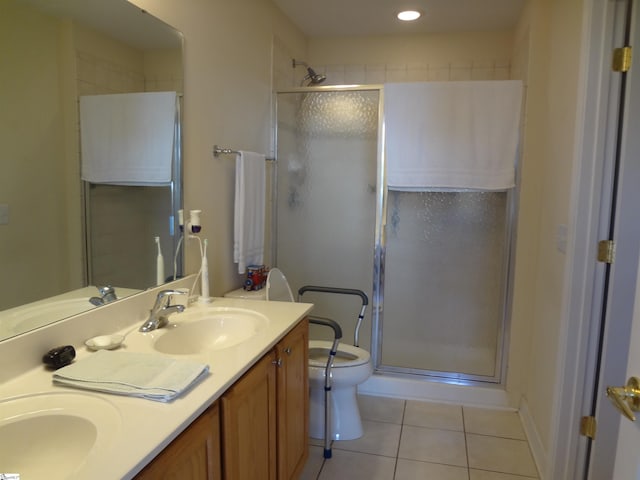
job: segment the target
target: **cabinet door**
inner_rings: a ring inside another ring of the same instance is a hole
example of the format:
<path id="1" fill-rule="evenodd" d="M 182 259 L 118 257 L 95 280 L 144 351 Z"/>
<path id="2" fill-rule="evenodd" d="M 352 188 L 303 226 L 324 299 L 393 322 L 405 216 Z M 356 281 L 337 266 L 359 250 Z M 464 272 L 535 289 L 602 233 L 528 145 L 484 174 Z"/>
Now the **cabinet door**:
<path id="1" fill-rule="evenodd" d="M 276 388 L 275 355 L 273 351 L 267 354 L 225 393 L 221 400 L 222 413 L 223 457 L 223 475 L 226 480 L 276 480 Z"/>
<path id="2" fill-rule="evenodd" d="M 172 479 L 179 480 L 189 479 L 198 480 L 221 480 L 220 435 L 220 421 L 218 404 L 216 403 L 197 419 L 169 445 L 148 465 L 136 476 L 134 480 L 168 480 Z"/>
<path id="3" fill-rule="evenodd" d="M 301 473 L 308 456 L 308 419 L 309 401 L 308 378 L 308 322 L 306 318 L 296 326 L 276 347 L 276 354 L 278 359 L 277 378 L 278 459 L 278 480 L 284 480 L 297 479 Z"/>

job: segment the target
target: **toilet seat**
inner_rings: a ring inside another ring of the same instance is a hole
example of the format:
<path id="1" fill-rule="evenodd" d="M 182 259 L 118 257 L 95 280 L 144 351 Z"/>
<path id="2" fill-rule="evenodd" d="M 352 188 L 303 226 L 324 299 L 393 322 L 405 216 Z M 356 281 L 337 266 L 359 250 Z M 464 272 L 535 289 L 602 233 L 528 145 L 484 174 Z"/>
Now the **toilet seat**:
<path id="1" fill-rule="evenodd" d="M 366 364 L 370 362 L 370 353 L 361 348 L 346 344 L 340 344 L 331 369 L 353 367 Z M 325 368 L 329 356 L 329 352 L 332 346 L 332 342 L 328 341 L 317 341 L 311 340 L 309 343 L 309 366 Z"/>

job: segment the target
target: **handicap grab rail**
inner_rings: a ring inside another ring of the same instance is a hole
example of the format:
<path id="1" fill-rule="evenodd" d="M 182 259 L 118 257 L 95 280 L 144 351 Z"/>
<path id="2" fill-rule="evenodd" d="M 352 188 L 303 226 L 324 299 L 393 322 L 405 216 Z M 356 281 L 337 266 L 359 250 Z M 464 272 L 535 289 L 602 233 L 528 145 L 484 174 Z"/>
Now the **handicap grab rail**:
<path id="1" fill-rule="evenodd" d="M 309 317 L 309 323 L 325 326 L 333 329 L 334 333 L 334 338 L 325 368 L 325 375 L 324 398 L 325 402 L 324 423 L 324 458 L 331 458 L 332 454 L 331 449 L 331 407 L 330 399 L 331 391 L 331 371 L 338 349 L 339 342 L 342 337 L 342 330 L 340 325 L 334 320 L 322 317 L 312 317 Z M 327 293 L 359 296 L 362 302 L 362 306 L 358 318 L 354 334 L 354 346 L 358 346 L 359 331 L 368 303 L 368 297 L 363 291 L 354 289 L 308 285 L 301 287 L 298 291 L 298 301 L 307 292 Z"/>
<path id="2" fill-rule="evenodd" d="M 358 296 L 361 297 L 362 305 L 354 331 L 354 340 L 353 345 L 359 348 L 359 333 L 362 321 L 364 318 L 366 309 L 369 302 L 368 296 L 362 291 L 358 289 L 331 287 L 309 285 L 301 287 L 298 291 L 298 300 L 307 292 L 327 293 Z"/>
<path id="3" fill-rule="evenodd" d="M 334 338 L 325 367 L 325 372 L 324 399 L 325 403 L 324 420 L 324 458 L 331 458 L 332 454 L 331 449 L 331 437 L 330 433 L 331 423 L 331 410 L 330 406 L 331 384 L 331 369 L 338 350 L 339 341 L 342 336 L 342 331 L 340 325 L 333 320 L 319 317 L 309 317 L 309 323 L 330 327 L 334 332 Z"/>

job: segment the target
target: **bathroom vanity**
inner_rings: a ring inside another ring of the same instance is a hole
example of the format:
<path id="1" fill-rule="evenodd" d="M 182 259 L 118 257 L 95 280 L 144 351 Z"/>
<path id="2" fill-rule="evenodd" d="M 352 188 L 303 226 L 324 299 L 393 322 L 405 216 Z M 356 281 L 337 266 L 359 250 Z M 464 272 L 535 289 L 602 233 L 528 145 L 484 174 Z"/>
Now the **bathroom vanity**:
<path id="1" fill-rule="evenodd" d="M 174 354 L 166 353 L 162 337 L 178 342 L 188 337 L 175 336 L 199 307 L 189 306 L 184 313 L 171 314 L 169 327 L 145 334 L 137 332 L 162 286 L 2 342 L 0 349 L 3 357 L 16 359 L 0 371 L 0 433 L 28 432 L 25 437 L 0 435 L 0 465 L 27 478 L 74 479 L 96 480 L 166 478 L 290 479 L 298 477 L 307 458 L 308 416 L 308 324 L 306 318 L 312 308 L 310 304 L 217 298 L 206 308 L 243 312 L 266 320 L 255 333 L 233 345 L 205 351 L 201 347 Z M 52 385 L 52 372 L 40 364 L 41 355 L 50 348 L 65 344 L 72 344 L 77 350 L 76 362 L 95 354 L 84 346 L 84 341 L 94 336 L 114 333 L 126 334 L 122 351 L 158 353 L 209 364 L 209 375 L 174 401 L 166 403 L 128 396 L 107 394 Z M 173 284 L 172 288 L 189 286 L 190 278 Z M 13 457 L 3 457 L 3 452 L 14 443 Z M 59 432 L 46 427 L 51 422 L 59 422 Z"/>
<path id="2" fill-rule="evenodd" d="M 160 478 L 222 479 L 247 480 L 276 479 L 281 480 L 298 479 L 308 456 L 308 321 L 303 319 L 210 407 L 170 444 L 137 476 L 135 480 L 156 480 Z"/>

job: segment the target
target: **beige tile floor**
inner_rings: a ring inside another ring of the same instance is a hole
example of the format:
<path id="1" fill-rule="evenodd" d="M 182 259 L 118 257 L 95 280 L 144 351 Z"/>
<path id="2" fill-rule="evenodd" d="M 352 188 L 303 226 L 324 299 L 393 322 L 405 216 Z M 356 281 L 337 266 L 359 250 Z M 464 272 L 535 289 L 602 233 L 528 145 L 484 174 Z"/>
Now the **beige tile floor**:
<path id="1" fill-rule="evenodd" d="M 527 480 L 538 476 L 518 414 L 514 412 L 360 395 L 359 400 L 364 431 L 363 437 L 357 440 L 332 442 L 332 458 L 324 460 L 321 440 L 310 439 L 310 455 L 301 480 L 415 480 L 419 479 L 440 480 Z"/>

